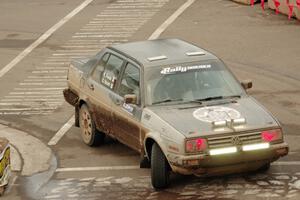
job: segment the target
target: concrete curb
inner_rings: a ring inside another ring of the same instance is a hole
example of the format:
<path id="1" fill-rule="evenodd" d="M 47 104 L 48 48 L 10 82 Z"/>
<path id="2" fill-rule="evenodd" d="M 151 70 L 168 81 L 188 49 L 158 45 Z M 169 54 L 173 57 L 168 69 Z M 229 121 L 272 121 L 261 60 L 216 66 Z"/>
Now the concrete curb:
<path id="1" fill-rule="evenodd" d="M 51 149 L 38 139 L 22 131 L 14 129 L 4 125 L 0 125 L 0 133 L 1 137 L 5 137 L 9 140 L 12 147 L 11 156 L 11 163 L 13 171 L 20 171 L 22 176 L 29 176 L 46 171 L 50 168 L 50 162 L 53 155 Z"/>

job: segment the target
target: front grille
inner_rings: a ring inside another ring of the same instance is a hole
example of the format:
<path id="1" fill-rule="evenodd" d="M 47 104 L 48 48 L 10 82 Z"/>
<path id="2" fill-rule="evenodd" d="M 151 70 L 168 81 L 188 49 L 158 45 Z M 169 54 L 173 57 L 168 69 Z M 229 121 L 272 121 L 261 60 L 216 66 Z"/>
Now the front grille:
<path id="1" fill-rule="evenodd" d="M 247 133 L 235 135 L 228 136 L 224 136 L 209 138 L 207 139 L 208 143 L 208 145 L 210 149 L 227 147 L 231 146 L 235 146 L 236 145 L 232 142 L 232 138 L 235 137 L 239 137 L 241 144 L 249 144 L 258 143 L 262 142 L 261 136 L 261 132 L 256 132 L 252 133 Z"/>

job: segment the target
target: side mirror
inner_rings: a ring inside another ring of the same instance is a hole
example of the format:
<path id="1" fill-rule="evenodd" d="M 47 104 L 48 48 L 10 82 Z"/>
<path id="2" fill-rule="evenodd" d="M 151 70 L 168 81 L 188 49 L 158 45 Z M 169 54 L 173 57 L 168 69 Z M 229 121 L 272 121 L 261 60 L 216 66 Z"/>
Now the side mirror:
<path id="1" fill-rule="evenodd" d="M 242 87 L 246 90 L 252 88 L 253 84 L 251 80 L 245 80 L 241 82 Z"/>
<path id="2" fill-rule="evenodd" d="M 126 94 L 124 97 L 124 102 L 127 104 L 137 104 L 137 96 L 134 94 Z"/>

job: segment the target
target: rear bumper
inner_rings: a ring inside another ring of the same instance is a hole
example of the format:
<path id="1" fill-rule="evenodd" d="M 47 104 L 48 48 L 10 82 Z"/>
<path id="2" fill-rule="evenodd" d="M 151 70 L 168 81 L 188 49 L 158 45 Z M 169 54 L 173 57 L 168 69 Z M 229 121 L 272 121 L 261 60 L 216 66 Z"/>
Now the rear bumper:
<path id="1" fill-rule="evenodd" d="M 255 170 L 261 167 L 266 164 L 274 161 L 283 156 L 288 155 L 289 148 L 286 143 L 281 143 L 279 144 L 275 144 L 270 146 L 270 148 L 261 150 L 256 150 L 244 152 L 240 150 L 238 152 L 229 154 L 219 155 L 212 156 L 207 154 L 189 155 L 182 155 L 184 156 L 170 154 L 166 155 L 173 171 L 178 173 L 185 174 L 193 174 L 197 175 L 208 174 L 222 174 L 239 172 Z"/>
<path id="2" fill-rule="evenodd" d="M 76 103 L 77 105 L 79 99 L 78 95 L 73 92 L 72 90 L 67 88 L 68 89 L 64 89 L 63 92 L 64 97 L 65 101 L 69 103 L 70 105 L 75 106 L 76 106 Z"/>

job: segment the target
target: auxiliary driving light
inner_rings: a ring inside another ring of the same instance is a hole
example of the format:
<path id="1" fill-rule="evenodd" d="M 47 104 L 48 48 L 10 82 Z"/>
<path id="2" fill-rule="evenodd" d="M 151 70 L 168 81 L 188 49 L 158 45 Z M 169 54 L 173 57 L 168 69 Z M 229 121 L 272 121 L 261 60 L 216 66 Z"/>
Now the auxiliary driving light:
<path id="1" fill-rule="evenodd" d="M 261 134 L 262 140 L 265 142 L 271 142 L 279 140 L 282 140 L 282 133 L 281 129 L 274 129 L 276 130 L 272 130 L 262 131 Z"/>
<path id="2" fill-rule="evenodd" d="M 251 151 L 255 150 L 266 149 L 270 147 L 270 144 L 268 143 L 262 143 L 258 144 L 254 144 L 248 145 L 244 145 L 242 148 L 243 151 Z"/>
<path id="3" fill-rule="evenodd" d="M 225 154 L 236 153 L 237 151 L 237 147 L 229 147 L 225 148 L 213 149 L 209 151 L 210 155 L 218 155 Z"/>
<path id="4" fill-rule="evenodd" d="M 193 139 L 187 140 L 185 146 L 186 144 L 186 152 L 189 153 L 193 153 L 198 152 L 205 151 L 207 147 L 207 143 L 206 139 L 202 138 L 197 138 Z"/>

